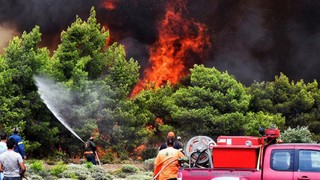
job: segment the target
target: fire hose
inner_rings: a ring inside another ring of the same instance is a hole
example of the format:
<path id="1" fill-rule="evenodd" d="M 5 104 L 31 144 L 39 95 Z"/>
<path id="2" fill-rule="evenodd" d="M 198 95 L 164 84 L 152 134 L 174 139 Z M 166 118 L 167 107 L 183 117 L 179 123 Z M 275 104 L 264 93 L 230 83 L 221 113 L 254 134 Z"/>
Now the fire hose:
<path id="1" fill-rule="evenodd" d="M 183 159 L 179 158 L 175 158 L 171 156 L 172 157 L 169 157 L 164 160 L 160 163 L 159 164 L 159 165 L 162 164 L 168 160 L 174 158 L 173 160 L 172 160 L 167 164 L 163 167 L 161 169 L 153 178 L 153 180 L 155 180 L 160 174 L 164 169 L 172 163 L 176 161 L 181 159 L 181 160 Z M 182 160 L 186 161 L 185 159 Z"/>
<path id="2" fill-rule="evenodd" d="M 163 167 L 161 169 L 153 178 L 153 180 L 155 180 L 166 167 L 175 161 L 179 159 L 180 158 L 175 158 L 171 156 L 172 157 L 169 157 L 162 161 L 159 165 L 162 164 L 168 160 L 174 158 L 173 160 L 172 160 L 167 164 Z"/>
<path id="3" fill-rule="evenodd" d="M 198 164 L 200 159 L 201 158 L 203 154 L 205 154 L 208 149 L 209 148 L 205 149 L 201 151 L 200 152 L 194 164 L 193 163 L 193 167 L 198 166 L 196 167 L 205 168 L 203 167 Z M 206 158 L 208 158 L 207 156 Z M 192 157 L 192 154 L 191 155 Z"/>
<path id="4" fill-rule="evenodd" d="M 95 154 L 96 156 L 98 161 L 98 165 L 101 165 L 99 157 L 96 151 L 95 150 Z"/>

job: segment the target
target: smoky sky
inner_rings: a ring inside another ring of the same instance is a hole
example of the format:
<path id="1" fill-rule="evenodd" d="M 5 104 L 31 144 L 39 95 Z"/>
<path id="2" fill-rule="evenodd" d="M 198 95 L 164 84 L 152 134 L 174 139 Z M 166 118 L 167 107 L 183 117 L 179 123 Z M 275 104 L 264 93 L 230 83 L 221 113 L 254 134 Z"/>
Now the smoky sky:
<path id="1" fill-rule="evenodd" d="M 274 76 L 279 75 L 281 71 L 292 80 L 304 79 L 306 83 L 315 80 L 319 81 L 320 75 L 319 69 L 320 65 L 320 0 L 269 0 L 265 1 L 245 0 L 185 0 L 188 11 L 187 18 L 193 19 L 206 25 L 212 46 L 206 52 L 205 59 L 201 60 L 207 67 L 215 67 L 221 71 L 227 71 L 241 82 L 248 85 L 255 81 L 265 81 L 274 80 Z M 149 56 L 148 47 L 158 41 L 158 27 L 166 12 L 165 6 L 168 0 L 59 0 L 0 0 L 0 25 L 13 25 L 18 32 L 29 31 L 38 24 L 42 33 L 42 44 L 54 50 L 59 42 L 61 31 L 67 29 L 75 19 L 77 15 L 82 18 L 87 18 L 91 7 L 94 6 L 97 12 L 97 19 L 100 24 L 109 28 L 112 40 L 124 45 L 128 56 L 138 60 L 143 69 L 147 65 Z M 102 5 L 106 3 L 112 3 L 114 7 L 108 9 Z M 189 63 L 187 68 L 191 68 L 193 63 Z"/>

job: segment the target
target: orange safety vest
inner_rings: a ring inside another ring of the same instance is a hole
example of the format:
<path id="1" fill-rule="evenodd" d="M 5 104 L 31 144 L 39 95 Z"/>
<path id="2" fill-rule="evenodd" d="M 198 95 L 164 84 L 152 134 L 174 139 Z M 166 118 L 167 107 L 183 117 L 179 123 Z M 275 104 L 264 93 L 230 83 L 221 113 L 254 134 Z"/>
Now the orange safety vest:
<path id="1" fill-rule="evenodd" d="M 172 147 L 167 147 L 166 149 L 160 150 L 156 158 L 154 164 L 154 168 L 155 166 L 153 177 L 154 177 L 159 173 L 160 173 L 158 177 L 157 176 L 157 180 L 166 180 L 172 178 L 177 178 L 177 175 L 179 167 L 178 159 L 181 158 L 185 158 L 185 156 L 179 150 L 175 149 Z"/>

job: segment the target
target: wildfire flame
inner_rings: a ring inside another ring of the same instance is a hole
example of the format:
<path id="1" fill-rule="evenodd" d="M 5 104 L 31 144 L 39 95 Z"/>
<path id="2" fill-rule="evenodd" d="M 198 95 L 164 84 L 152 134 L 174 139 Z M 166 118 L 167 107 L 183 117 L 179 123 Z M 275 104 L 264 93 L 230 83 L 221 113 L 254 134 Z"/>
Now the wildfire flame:
<path id="1" fill-rule="evenodd" d="M 176 84 L 180 79 L 189 73 L 189 69 L 186 69 L 186 64 L 191 61 L 193 61 L 193 54 L 197 54 L 199 58 L 203 54 L 205 47 L 210 46 L 209 36 L 206 36 L 207 30 L 206 26 L 190 18 L 183 16 L 188 13 L 185 2 L 181 0 L 176 1 L 168 1 L 166 15 L 158 29 L 159 33 L 159 40 L 149 49 L 150 55 L 150 65 L 144 72 L 144 78 L 136 85 L 131 94 L 132 97 L 137 94 L 146 87 L 147 84 L 153 84 L 156 88 L 169 82 L 172 84 Z"/>
<path id="2" fill-rule="evenodd" d="M 116 0 L 107 0 L 102 2 L 102 7 L 103 7 L 107 10 L 112 10 L 116 9 Z"/>

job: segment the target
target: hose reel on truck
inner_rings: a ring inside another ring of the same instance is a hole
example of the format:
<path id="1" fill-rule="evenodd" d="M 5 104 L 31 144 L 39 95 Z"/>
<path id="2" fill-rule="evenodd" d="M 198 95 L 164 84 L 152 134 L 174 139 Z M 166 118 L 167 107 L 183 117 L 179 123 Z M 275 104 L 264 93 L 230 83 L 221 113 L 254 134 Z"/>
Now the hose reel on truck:
<path id="1" fill-rule="evenodd" d="M 185 147 L 185 151 L 184 151 L 186 156 L 189 160 L 189 165 L 193 167 L 207 168 L 211 168 L 213 167 L 212 154 L 212 149 L 216 144 L 216 142 L 209 137 L 205 136 L 196 136 L 190 139 Z"/>

